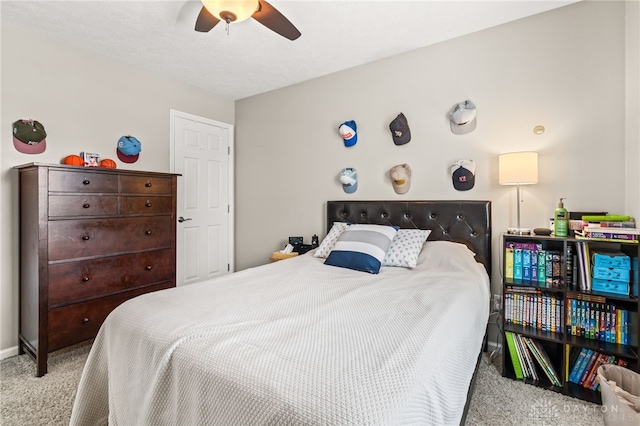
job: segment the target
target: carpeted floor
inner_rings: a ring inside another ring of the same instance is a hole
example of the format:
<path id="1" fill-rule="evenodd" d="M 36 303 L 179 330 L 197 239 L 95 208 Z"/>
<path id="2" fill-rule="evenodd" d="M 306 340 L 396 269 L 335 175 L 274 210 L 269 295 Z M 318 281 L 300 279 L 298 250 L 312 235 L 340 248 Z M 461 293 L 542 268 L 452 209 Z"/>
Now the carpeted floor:
<path id="1" fill-rule="evenodd" d="M 15 356 L 4 360 L 0 363 L 0 425 L 9 426 L 68 425 L 77 385 L 90 348 L 88 343 L 56 352 L 49 359 L 49 372 L 42 378 L 34 377 L 35 363 L 26 355 Z M 603 424 L 603 416 L 600 406 L 588 403 L 508 379 L 502 377 L 496 364 L 499 359 L 490 365 L 486 356 L 481 365 L 477 382 L 466 424 L 494 426 L 499 425 L 577 425 L 586 426 Z"/>

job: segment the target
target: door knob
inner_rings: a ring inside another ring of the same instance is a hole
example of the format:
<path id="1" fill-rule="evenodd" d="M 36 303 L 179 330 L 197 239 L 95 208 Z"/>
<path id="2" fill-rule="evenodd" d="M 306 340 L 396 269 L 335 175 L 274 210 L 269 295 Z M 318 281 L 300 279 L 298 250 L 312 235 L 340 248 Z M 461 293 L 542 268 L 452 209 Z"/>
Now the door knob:
<path id="1" fill-rule="evenodd" d="M 192 220 L 192 218 L 186 218 L 186 219 L 181 216 L 178 218 L 178 222 L 181 223 L 187 221 Z"/>

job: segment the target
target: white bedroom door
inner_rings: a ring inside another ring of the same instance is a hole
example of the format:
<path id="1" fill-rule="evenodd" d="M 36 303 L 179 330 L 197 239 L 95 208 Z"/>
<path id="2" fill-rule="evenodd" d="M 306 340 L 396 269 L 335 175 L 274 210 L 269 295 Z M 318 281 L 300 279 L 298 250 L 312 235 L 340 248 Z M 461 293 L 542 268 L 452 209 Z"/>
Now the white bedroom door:
<path id="1" fill-rule="evenodd" d="M 233 125 L 177 111 L 171 109 L 171 167 L 173 172 L 183 174 L 178 179 L 177 202 L 177 256 L 176 279 L 177 285 L 189 284 L 224 275 L 233 271 L 232 192 L 232 163 Z"/>

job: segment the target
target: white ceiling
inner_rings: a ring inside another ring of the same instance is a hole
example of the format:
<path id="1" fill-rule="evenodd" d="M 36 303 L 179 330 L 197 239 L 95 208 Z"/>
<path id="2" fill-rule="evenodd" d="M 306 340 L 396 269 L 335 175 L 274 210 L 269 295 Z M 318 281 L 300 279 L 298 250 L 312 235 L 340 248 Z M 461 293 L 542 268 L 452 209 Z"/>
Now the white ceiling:
<path id="1" fill-rule="evenodd" d="M 11 1 L 1 0 L 2 21 L 25 27 L 44 35 L 200 88 L 222 97 L 237 100 L 412 50 L 576 2 L 572 0 L 540 1 L 536 0 L 446 1 L 424 0 L 403 1 L 381 0 L 270 0 L 271 4 L 287 17 L 303 34 L 298 40 L 290 41 L 269 30 L 253 19 L 230 25 L 230 35 L 226 34 L 224 22 L 218 25 L 208 33 L 197 33 L 192 29 L 202 3 L 198 1 L 119 1 Z"/>

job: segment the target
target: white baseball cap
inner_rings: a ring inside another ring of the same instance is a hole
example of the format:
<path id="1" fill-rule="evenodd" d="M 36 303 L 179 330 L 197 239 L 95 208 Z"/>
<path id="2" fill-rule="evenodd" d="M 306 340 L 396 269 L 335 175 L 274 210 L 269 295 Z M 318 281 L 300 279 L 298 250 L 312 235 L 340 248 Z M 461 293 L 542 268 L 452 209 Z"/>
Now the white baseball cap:
<path id="1" fill-rule="evenodd" d="M 454 105 L 449 112 L 450 125 L 452 133 L 460 135 L 472 132 L 476 127 L 476 107 L 473 102 L 469 100 L 465 100 Z"/>

